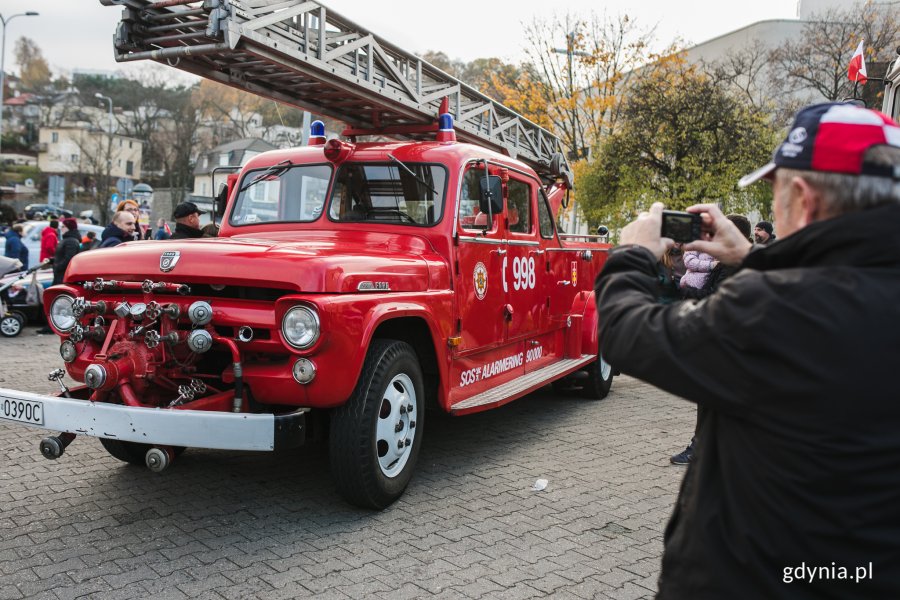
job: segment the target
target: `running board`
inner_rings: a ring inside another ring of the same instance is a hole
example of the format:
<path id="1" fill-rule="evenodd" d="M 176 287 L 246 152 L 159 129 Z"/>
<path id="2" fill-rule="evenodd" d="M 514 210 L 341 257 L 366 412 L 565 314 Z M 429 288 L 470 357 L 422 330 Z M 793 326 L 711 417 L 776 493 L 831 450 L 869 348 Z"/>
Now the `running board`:
<path id="1" fill-rule="evenodd" d="M 459 414 L 496 406 L 530 392 L 546 383 L 550 380 L 577 370 L 596 359 L 595 355 L 583 355 L 579 358 L 561 360 L 533 372 L 529 373 L 455 404 L 450 407 L 451 414 Z"/>

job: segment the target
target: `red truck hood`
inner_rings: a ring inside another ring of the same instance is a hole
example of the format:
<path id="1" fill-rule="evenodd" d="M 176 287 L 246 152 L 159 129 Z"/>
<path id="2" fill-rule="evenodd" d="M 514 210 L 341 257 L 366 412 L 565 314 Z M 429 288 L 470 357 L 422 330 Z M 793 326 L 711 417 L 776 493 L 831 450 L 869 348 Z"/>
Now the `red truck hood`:
<path id="1" fill-rule="evenodd" d="M 111 248 L 97 249 L 77 254 L 67 269 L 65 282 L 89 281 L 98 278 L 132 281 L 154 280 L 180 283 L 217 284 L 286 289 L 299 292 L 330 293 L 356 292 L 361 281 L 381 287 L 389 286 L 390 291 L 423 291 L 429 289 L 429 268 L 424 256 L 435 254 L 432 245 L 422 237 L 406 235 L 402 236 L 373 232 L 347 231 L 326 233 L 322 232 L 261 233 L 224 238 L 131 242 Z M 162 254 L 168 251 L 178 251 L 180 255 L 174 269 L 164 273 L 160 266 Z"/>

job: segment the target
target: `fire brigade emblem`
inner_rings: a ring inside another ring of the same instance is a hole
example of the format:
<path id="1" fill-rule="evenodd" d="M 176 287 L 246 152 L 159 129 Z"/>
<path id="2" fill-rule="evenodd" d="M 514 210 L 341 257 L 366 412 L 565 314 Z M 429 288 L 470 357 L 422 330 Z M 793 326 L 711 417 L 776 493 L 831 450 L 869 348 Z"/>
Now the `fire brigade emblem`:
<path id="1" fill-rule="evenodd" d="M 577 262 L 573 261 L 571 264 L 571 282 L 573 287 L 577 286 L 578 272 L 578 267 Z"/>
<path id="2" fill-rule="evenodd" d="M 480 262 L 476 264 L 473 275 L 475 294 L 479 301 L 485 297 L 487 289 L 487 279 L 488 275 L 487 270 L 483 263 Z"/>
<path id="3" fill-rule="evenodd" d="M 165 251 L 160 257 L 160 262 L 159 267 L 162 272 L 169 272 L 175 267 L 180 257 L 180 251 Z"/>

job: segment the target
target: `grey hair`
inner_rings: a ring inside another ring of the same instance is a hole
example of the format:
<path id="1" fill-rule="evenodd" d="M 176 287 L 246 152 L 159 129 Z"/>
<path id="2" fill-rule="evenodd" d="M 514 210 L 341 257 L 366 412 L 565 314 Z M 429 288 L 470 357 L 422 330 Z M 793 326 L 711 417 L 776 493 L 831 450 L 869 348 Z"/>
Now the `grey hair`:
<path id="1" fill-rule="evenodd" d="M 900 202 L 900 181 L 887 177 L 868 175 L 854 175 L 779 168 L 774 175 L 784 184 L 794 177 L 800 177 L 821 194 L 828 214 L 834 216 L 856 212 L 884 205 Z M 866 151 L 863 161 L 867 164 L 894 167 L 900 166 L 900 148 L 883 145 L 873 147 Z"/>

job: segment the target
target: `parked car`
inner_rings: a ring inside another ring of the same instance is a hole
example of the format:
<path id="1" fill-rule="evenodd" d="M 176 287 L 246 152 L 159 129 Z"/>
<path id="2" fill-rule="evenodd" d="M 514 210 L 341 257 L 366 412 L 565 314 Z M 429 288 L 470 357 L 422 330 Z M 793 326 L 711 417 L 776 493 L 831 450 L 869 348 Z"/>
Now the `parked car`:
<path id="1" fill-rule="evenodd" d="M 23 240 L 29 252 L 29 263 L 26 267 L 30 268 L 38 264 L 40 258 L 41 236 L 44 229 L 49 225 L 49 221 L 26 221 L 23 225 Z M 99 239 L 104 229 L 103 226 L 80 223 L 79 230 L 83 235 L 89 231 L 93 231 Z"/>
<path id="2" fill-rule="evenodd" d="M 5 288 L 2 298 L 8 312 L 13 313 L 21 313 L 30 321 L 42 321 L 41 306 L 35 304 L 29 305 L 26 300 L 29 288 L 32 282 L 32 275 L 21 278 L 22 272 L 15 272 L 0 277 L 0 290 Z M 52 265 L 37 271 L 37 282 L 46 289 L 52 285 L 53 275 Z"/>
<path id="3" fill-rule="evenodd" d="M 71 217 L 75 214 L 70 210 L 48 204 L 30 204 L 25 207 L 24 211 L 26 219 L 34 219 L 37 214 L 45 216 L 51 214 L 63 217 L 64 218 Z"/>

